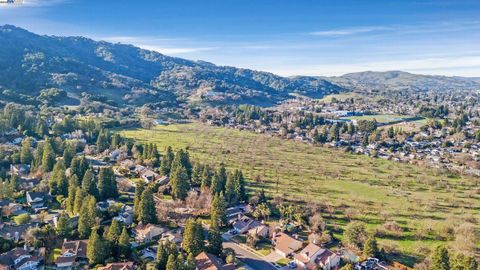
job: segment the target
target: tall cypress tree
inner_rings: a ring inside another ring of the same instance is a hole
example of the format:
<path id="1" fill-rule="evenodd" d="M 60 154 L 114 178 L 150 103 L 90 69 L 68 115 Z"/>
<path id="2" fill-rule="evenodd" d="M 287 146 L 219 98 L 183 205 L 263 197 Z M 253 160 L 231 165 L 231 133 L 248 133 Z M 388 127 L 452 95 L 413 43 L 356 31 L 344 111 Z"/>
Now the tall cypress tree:
<path id="1" fill-rule="evenodd" d="M 50 139 L 47 139 L 45 142 L 43 147 L 42 164 L 43 171 L 48 172 L 50 172 L 52 170 L 55 163 L 55 154 L 54 149 L 52 143 Z"/>
<path id="2" fill-rule="evenodd" d="M 449 254 L 447 249 L 443 246 L 438 246 L 434 251 L 431 260 L 431 269 L 440 270 L 450 270 Z"/>
<path id="3" fill-rule="evenodd" d="M 134 219 L 137 220 L 138 220 L 139 215 L 140 211 L 140 203 L 142 194 L 145 189 L 145 185 L 143 181 L 137 181 L 136 183 L 134 201 L 134 208 L 133 206 L 134 214 Z"/>
<path id="4" fill-rule="evenodd" d="M 153 194 L 150 188 L 147 188 L 142 194 L 140 204 L 139 221 L 140 221 L 144 224 L 146 224 L 151 223 L 156 224 L 158 220 L 156 213 L 155 203 L 154 201 Z"/>
<path id="5" fill-rule="evenodd" d="M 53 170 L 49 183 L 50 192 L 53 194 L 57 194 L 65 196 L 69 195 L 68 194 L 68 182 L 67 178 L 65 174 L 65 168 L 63 160 L 59 159 L 56 163 Z"/>
<path id="6" fill-rule="evenodd" d="M 118 240 L 118 247 L 119 253 L 121 257 L 126 258 L 130 256 L 130 238 L 128 234 L 127 230 L 125 226 L 124 225 L 122 231 Z"/>
<path id="7" fill-rule="evenodd" d="M 170 178 L 170 182 L 172 189 L 172 195 L 174 199 L 178 199 L 183 200 L 187 197 L 188 192 L 190 188 L 189 180 L 188 175 L 186 170 L 183 166 L 179 165 L 181 166 L 176 166 Z"/>
<path id="8" fill-rule="evenodd" d="M 245 180 L 242 171 L 238 170 L 236 170 L 234 174 L 234 179 L 235 181 L 234 186 L 235 192 L 237 196 L 238 200 L 243 201 L 247 201 L 247 196 L 245 188 Z"/>
<path id="9" fill-rule="evenodd" d="M 80 213 L 78 224 L 78 232 L 81 238 L 84 238 L 91 234 L 92 228 L 96 222 L 97 213 L 96 206 L 96 201 L 95 197 L 91 196 L 88 196 L 83 204 Z"/>
<path id="10" fill-rule="evenodd" d="M 172 254 L 171 253 L 168 257 L 166 268 L 166 270 L 178 270 L 178 265 L 176 256 L 175 256 Z"/>
<path id="11" fill-rule="evenodd" d="M 70 175 L 68 186 L 68 197 L 66 201 L 66 208 L 67 212 L 73 215 L 74 213 L 74 207 L 76 192 L 78 185 L 77 175 L 72 175 L 71 177 Z"/>
<path id="12" fill-rule="evenodd" d="M 114 198 L 118 197 L 118 191 L 117 184 L 116 182 L 114 173 L 111 167 L 107 167 L 109 168 L 101 168 L 100 171 L 98 178 L 98 187 L 99 195 L 101 199 Z"/>
<path id="13" fill-rule="evenodd" d="M 33 155 L 31 149 L 31 139 L 29 138 L 27 138 L 22 141 L 22 146 L 20 154 L 20 157 L 21 163 L 26 164 L 31 164 L 33 160 Z"/>
<path id="14" fill-rule="evenodd" d="M 95 180 L 95 177 L 93 171 L 90 169 L 85 172 L 82 183 L 82 188 L 84 191 L 90 195 L 97 197 L 100 196 L 97 194 L 99 194 Z"/>
<path id="15" fill-rule="evenodd" d="M 162 160 L 160 170 L 163 175 L 169 175 L 171 170 L 171 166 L 174 159 L 174 154 L 172 148 L 169 146 L 163 159 Z"/>
<path id="16" fill-rule="evenodd" d="M 71 164 L 71 160 L 72 162 L 73 157 L 75 157 L 76 153 L 75 145 L 71 143 L 67 143 L 66 147 L 65 148 L 63 153 L 63 157 L 65 164 L 66 167 L 69 167 Z"/>
<path id="17" fill-rule="evenodd" d="M 75 192 L 75 196 L 73 209 L 73 213 L 75 214 L 79 214 L 81 210 L 83 203 L 85 197 L 87 196 L 85 191 L 79 187 L 77 187 Z"/>
<path id="18" fill-rule="evenodd" d="M 214 227 L 211 227 L 208 233 L 208 251 L 212 254 L 216 255 L 217 256 L 221 255 L 223 250 L 223 246 L 222 245 L 223 243 L 220 230 L 219 231 L 218 227 L 212 226 Z"/>
<path id="19" fill-rule="evenodd" d="M 166 243 L 160 242 L 158 247 L 155 261 L 156 263 L 157 269 L 161 270 L 165 270 L 167 264 L 169 253 L 168 254 L 168 249 L 170 244 L 167 239 Z"/>
<path id="20" fill-rule="evenodd" d="M 97 228 L 93 228 L 91 232 L 90 236 L 88 240 L 87 253 L 87 257 L 89 261 L 89 263 L 94 265 L 98 264 L 103 263 L 108 256 L 108 252 L 107 252 L 105 244 L 102 240 L 103 240 L 100 236 L 97 231 Z"/>
<path id="21" fill-rule="evenodd" d="M 201 224 L 192 218 L 187 220 L 183 237 L 182 246 L 183 250 L 187 253 L 191 253 L 195 256 L 199 254 L 203 250 L 204 244 L 204 232 Z"/>
<path id="22" fill-rule="evenodd" d="M 235 181 L 236 183 L 235 175 L 231 174 L 228 174 L 225 187 L 225 197 L 229 205 L 233 205 L 237 204 L 238 200 L 238 195 L 235 190 Z"/>
<path id="23" fill-rule="evenodd" d="M 216 194 L 212 202 L 212 204 L 210 214 L 210 223 L 212 227 L 215 227 L 220 228 L 226 224 L 227 222 L 226 210 L 226 206 L 224 197 L 222 193 L 218 194 Z"/>

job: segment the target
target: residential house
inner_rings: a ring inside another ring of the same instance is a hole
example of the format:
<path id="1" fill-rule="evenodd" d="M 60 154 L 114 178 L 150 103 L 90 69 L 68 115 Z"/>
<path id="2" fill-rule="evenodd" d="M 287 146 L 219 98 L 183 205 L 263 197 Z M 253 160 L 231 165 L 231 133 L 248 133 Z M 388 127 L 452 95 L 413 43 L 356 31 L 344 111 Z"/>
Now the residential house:
<path id="1" fill-rule="evenodd" d="M 29 206 L 36 212 L 47 209 L 48 208 L 44 205 L 50 200 L 50 196 L 48 193 L 44 192 L 28 192 L 30 191 L 26 192 L 26 199 Z"/>
<path id="2" fill-rule="evenodd" d="M 88 263 L 87 252 L 88 240 L 77 240 L 75 241 L 65 241 L 62 246 L 62 252 L 60 256 L 56 258 L 56 263 L 57 269 L 73 269 L 81 264 Z"/>
<path id="3" fill-rule="evenodd" d="M 25 164 L 21 164 L 13 165 L 14 164 L 10 165 L 10 173 L 13 174 L 21 176 L 26 176 L 29 174 L 30 170 L 30 165 Z"/>
<path id="4" fill-rule="evenodd" d="M 168 231 L 162 234 L 160 239 L 159 241 L 163 243 L 164 243 L 167 241 L 171 243 L 181 244 L 179 243 L 181 243 L 183 239 L 182 232 L 180 229 L 176 229 L 174 230 Z"/>
<path id="5" fill-rule="evenodd" d="M 32 255 L 26 248 L 20 248 L 18 247 L 0 255 L 0 269 L 17 270 L 33 270 L 38 269 L 39 265 L 43 264 L 43 258 L 36 256 Z"/>
<path id="6" fill-rule="evenodd" d="M 118 262 L 116 263 L 109 263 L 104 267 L 98 267 L 97 270 L 132 270 L 134 269 L 134 265 L 133 262 Z"/>
<path id="7" fill-rule="evenodd" d="M 118 216 L 114 217 L 117 221 L 120 221 L 124 223 L 125 225 L 130 226 L 133 222 L 133 209 L 132 207 L 127 205 L 123 205 L 119 212 Z"/>
<path id="8" fill-rule="evenodd" d="M 224 265 L 220 259 L 214 255 L 209 253 L 203 252 L 201 253 L 195 257 L 195 261 L 196 269 L 199 270 L 231 270 L 235 269 L 235 265 L 231 264 Z"/>
<path id="9" fill-rule="evenodd" d="M 292 237 L 284 233 L 280 232 L 281 233 L 275 233 L 272 238 L 272 241 L 275 247 L 275 252 L 282 256 L 282 257 L 286 258 L 291 255 L 295 252 L 302 248 L 303 242 Z"/>
<path id="10" fill-rule="evenodd" d="M 143 224 L 139 224 L 133 229 L 133 233 L 135 236 L 135 240 L 139 243 L 149 242 L 155 239 L 155 238 L 159 238 L 162 234 L 163 233 L 167 230 L 160 226 L 152 224 L 148 224 L 144 225 Z"/>
<path id="11" fill-rule="evenodd" d="M 151 183 L 156 181 L 160 176 L 159 174 L 149 169 L 147 169 L 143 171 L 140 176 L 146 183 Z"/>
<path id="12" fill-rule="evenodd" d="M 239 233 L 247 233 L 247 231 L 249 235 L 255 235 L 263 237 L 267 237 L 269 232 L 269 227 L 256 220 L 248 217 L 247 216 L 243 216 L 237 220 L 233 225 L 234 229 Z"/>
<path id="13" fill-rule="evenodd" d="M 298 253 L 294 255 L 294 260 L 298 266 L 304 269 L 318 269 L 320 266 L 322 269 L 329 270 L 338 266 L 341 257 L 327 249 L 322 248 L 314 244 L 310 243 L 303 249 Z"/>
<path id="14" fill-rule="evenodd" d="M 32 190 L 32 189 L 40 184 L 40 180 L 35 178 L 22 178 L 18 181 L 19 189 L 26 190 Z"/>
<path id="15" fill-rule="evenodd" d="M 10 239 L 16 242 L 23 240 L 25 236 L 26 231 L 30 228 L 36 226 L 33 224 L 26 224 L 18 225 L 7 223 L 0 223 L 0 237 L 7 239 Z"/>

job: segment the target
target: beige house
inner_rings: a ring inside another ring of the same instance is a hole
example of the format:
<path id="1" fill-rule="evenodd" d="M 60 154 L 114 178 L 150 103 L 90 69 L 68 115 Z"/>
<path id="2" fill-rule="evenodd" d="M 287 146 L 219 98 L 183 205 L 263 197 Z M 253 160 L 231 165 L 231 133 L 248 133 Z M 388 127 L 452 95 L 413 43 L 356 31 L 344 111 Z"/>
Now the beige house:
<path id="1" fill-rule="evenodd" d="M 341 257 L 327 249 L 324 249 L 314 244 L 310 243 L 306 247 L 296 254 L 294 256 L 294 260 L 297 264 L 297 265 L 303 269 L 318 269 L 319 266 L 323 269 L 328 270 L 335 268 L 339 263 Z"/>
<path id="2" fill-rule="evenodd" d="M 272 238 L 275 248 L 275 252 L 285 258 L 302 248 L 303 242 L 292 237 L 284 233 L 275 233 Z"/>
<path id="3" fill-rule="evenodd" d="M 148 224 L 144 225 L 140 224 L 133 229 L 133 232 L 135 236 L 135 240 L 139 243 L 149 242 L 155 239 L 160 237 L 162 233 L 167 232 L 165 231 L 167 230 L 160 226 L 152 224 Z"/>

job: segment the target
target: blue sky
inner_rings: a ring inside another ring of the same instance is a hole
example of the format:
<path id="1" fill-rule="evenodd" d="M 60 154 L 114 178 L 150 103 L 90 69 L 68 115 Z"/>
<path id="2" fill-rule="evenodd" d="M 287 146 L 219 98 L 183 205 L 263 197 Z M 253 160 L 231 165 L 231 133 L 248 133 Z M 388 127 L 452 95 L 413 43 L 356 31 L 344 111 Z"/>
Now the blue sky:
<path id="1" fill-rule="evenodd" d="M 393 0 L 371 1 L 353 0 L 349 1 L 293 0 L 175 0 L 168 1 L 84 0 L 24 0 L 24 5 L 13 7 L 0 6 L 0 24 L 13 24 L 37 33 L 59 35 L 80 35 L 103 40 L 132 44 L 182 58 L 206 60 L 220 65 L 229 65 L 268 71 L 283 75 L 334 75 L 367 70 L 383 71 L 388 70 L 402 70 L 416 73 L 480 77 L 480 0 Z"/>

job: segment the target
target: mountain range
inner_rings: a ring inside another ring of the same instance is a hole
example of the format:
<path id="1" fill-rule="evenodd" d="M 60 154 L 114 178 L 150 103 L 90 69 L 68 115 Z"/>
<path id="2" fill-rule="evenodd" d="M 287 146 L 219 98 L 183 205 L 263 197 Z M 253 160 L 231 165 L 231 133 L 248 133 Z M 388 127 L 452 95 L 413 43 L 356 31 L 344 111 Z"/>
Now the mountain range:
<path id="1" fill-rule="evenodd" d="M 130 45 L 97 41 L 83 37 L 65 37 L 38 35 L 11 25 L 0 26 L 0 100 L 34 100 L 44 89 L 57 88 L 64 90 L 70 99 L 77 100 L 86 95 L 95 96 L 115 104 L 124 104 L 139 105 L 146 103 L 156 103 L 167 105 L 182 103 L 190 103 L 216 105 L 245 103 L 264 106 L 271 105 L 290 98 L 295 94 L 316 98 L 329 94 L 355 90 L 366 90 L 374 88 L 397 90 L 405 89 L 422 91 L 437 90 L 442 91 L 455 89 L 474 90 L 480 89 L 480 79 L 469 78 L 418 75 L 397 71 L 380 73 L 376 72 L 353 73 L 338 77 L 311 77 L 307 76 L 285 77 L 265 72 L 226 66 L 220 66 L 202 61 L 193 61 L 164 55 L 154 51 L 146 50 Z"/>

